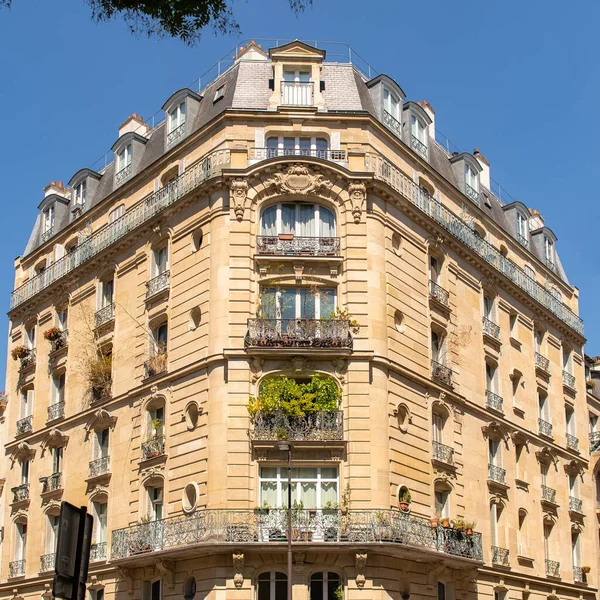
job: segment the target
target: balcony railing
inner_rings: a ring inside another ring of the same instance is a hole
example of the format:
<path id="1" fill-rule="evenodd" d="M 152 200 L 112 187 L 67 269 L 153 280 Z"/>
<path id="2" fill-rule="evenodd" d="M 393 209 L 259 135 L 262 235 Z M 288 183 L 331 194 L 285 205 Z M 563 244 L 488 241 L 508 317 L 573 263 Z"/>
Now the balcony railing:
<path id="1" fill-rule="evenodd" d="M 110 457 L 106 456 L 92 461 L 89 464 L 89 477 L 92 478 L 97 477 L 108 474 L 110 472 L 109 467 L 109 461 Z"/>
<path id="2" fill-rule="evenodd" d="M 185 122 L 180 125 L 167 134 L 167 146 L 171 146 L 183 136 L 185 132 Z"/>
<path id="3" fill-rule="evenodd" d="M 502 413 L 503 411 L 503 398 L 500 396 L 489 390 L 486 390 L 486 397 L 487 407 L 497 412 Z"/>
<path id="4" fill-rule="evenodd" d="M 28 368 L 36 366 L 36 348 L 31 348 L 25 355 L 20 358 L 20 370 L 24 370 Z"/>
<path id="5" fill-rule="evenodd" d="M 63 348 L 68 345 L 68 330 L 63 330 L 57 337 L 51 340 L 51 352 L 54 352 Z"/>
<path id="6" fill-rule="evenodd" d="M 502 254 L 499 250 L 479 236 L 471 225 L 464 221 L 442 204 L 432 198 L 409 177 L 377 153 L 367 153 L 365 157 L 365 169 L 374 173 L 375 178 L 386 183 L 452 235 L 468 247 L 482 259 L 492 266 L 575 331 L 583 336 L 583 320 L 555 297 L 543 286 L 530 277 L 515 263 Z"/>
<path id="7" fill-rule="evenodd" d="M 570 496 L 569 499 L 569 510 L 572 511 L 579 513 L 582 513 L 582 501 L 581 499 L 576 497 Z"/>
<path id="8" fill-rule="evenodd" d="M 262 255 L 287 256 L 340 256 L 341 252 L 340 247 L 340 238 L 334 237 L 297 237 L 295 236 L 291 239 L 283 239 L 278 236 L 257 236 L 257 254 Z"/>
<path id="9" fill-rule="evenodd" d="M 96 543 L 92 542 L 90 550 L 90 561 L 97 561 L 106 560 L 107 556 L 107 542 L 100 542 Z"/>
<path id="10" fill-rule="evenodd" d="M 400 122 L 391 114 L 385 110 L 383 112 L 383 123 L 389 128 L 395 132 L 398 137 L 402 138 L 402 126 Z"/>
<path id="11" fill-rule="evenodd" d="M 55 230 L 54 225 L 51 226 L 51 227 L 47 229 L 42 233 L 41 240 L 42 244 L 49 240 L 49 239 L 53 237 Z"/>
<path id="12" fill-rule="evenodd" d="M 279 440 L 302 441 L 343 441 L 343 411 L 337 411 L 327 412 L 323 411 L 307 414 L 303 417 L 290 417 L 279 410 L 271 414 L 257 413 L 253 418 L 253 428 L 250 433 L 250 438 L 254 441 L 274 441 Z"/>
<path id="13" fill-rule="evenodd" d="M 549 372 L 550 360 L 539 353 L 537 351 L 535 354 L 535 361 L 536 367 L 537 367 L 548 373 Z"/>
<path id="14" fill-rule="evenodd" d="M 471 535 L 442 527 L 432 528 L 430 520 L 406 514 L 400 511 L 383 509 L 351 510 L 343 516 L 338 509 L 300 510 L 292 509 L 292 542 L 327 544 L 338 544 L 344 542 L 363 545 L 387 543 L 413 547 L 478 561 L 482 561 L 481 533 L 475 533 Z M 272 509 L 264 511 L 225 509 L 199 510 L 190 516 L 177 516 L 158 521 L 140 524 L 112 532 L 111 561 L 135 555 L 177 547 L 189 547 L 198 544 L 225 544 L 230 545 L 255 543 L 258 548 L 270 544 L 280 544 L 287 541 L 287 509 Z"/>
<path id="15" fill-rule="evenodd" d="M 26 560 L 17 560 L 15 561 L 9 562 L 9 573 L 8 577 L 11 578 L 22 576 L 25 574 Z"/>
<path id="16" fill-rule="evenodd" d="M 600 450 L 600 432 L 591 432 L 590 434 L 589 432 L 590 453 L 593 452 Z"/>
<path id="17" fill-rule="evenodd" d="M 501 548 L 496 546 L 492 546 L 492 564 L 506 567 L 510 567 L 509 558 L 509 549 Z"/>
<path id="18" fill-rule="evenodd" d="M 114 320 L 114 314 L 115 304 L 111 303 L 98 310 L 95 314 L 95 327 L 98 328 Z"/>
<path id="19" fill-rule="evenodd" d="M 422 157 L 426 159 L 427 157 L 427 148 L 426 144 L 421 141 L 415 136 L 411 134 L 411 148 L 418 154 Z"/>
<path id="20" fill-rule="evenodd" d="M 54 473 L 47 477 L 40 478 L 40 482 L 42 485 L 42 494 L 62 489 L 62 472 Z"/>
<path id="21" fill-rule="evenodd" d="M 465 193 L 468 198 L 472 201 L 477 204 L 479 204 L 479 193 L 476 189 L 469 185 L 470 184 L 465 183 Z"/>
<path id="22" fill-rule="evenodd" d="M 281 81 L 281 105 L 307 106 L 312 106 L 313 102 L 313 82 L 299 82 Z"/>
<path id="23" fill-rule="evenodd" d="M 545 263 L 547 268 L 553 271 L 554 271 L 555 267 L 555 265 L 554 261 L 549 259 L 545 259 Z"/>
<path id="24" fill-rule="evenodd" d="M 453 459 L 454 449 L 450 447 L 439 442 L 433 441 L 432 445 L 433 455 L 434 459 L 448 465 L 453 465 Z"/>
<path id="25" fill-rule="evenodd" d="M 211 152 L 189 167 L 182 175 L 134 205 L 120 218 L 101 228 L 79 244 L 75 250 L 53 263 L 43 272 L 29 280 L 12 293 L 10 309 L 13 309 L 45 289 L 145 223 L 213 176 L 220 174 L 223 168 L 229 165 L 230 155 L 228 148 Z"/>
<path id="26" fill-rule="evenodd" d="M 566 444 L 568 449 L 576 451 L 578 450 L 578 438 L 575 436 L 571 434 L 567 433 L 566 436 Z"/>
<path id="27" fill-rule="evenodd" d="M 55 553 L 49 553 L 51 554 L 42 555 L 40 558 L 40 572 L 52 571 L 55 567 Z"/>
<path id="28" fill-rule="evenodd" d="M 429 284 L 429 297 L 436 301 L 444 306 L 449 307 L 449 292 L 443 288 L 434 281 L 430 279 Z"/>
<path id="29" fill-rule="evenodd" d="M 48 417 L 47 418 L 48 422 L 60 419 L 64 417 L 64 411 L 65 405 L 64 401 L 62 402 L 58 402 L 53 404 L 48 407 L 47 412 Z"/>
<path id="30" fill-rule="evenodd" d="M 141 446 L 141 450 L 142 460 L 146 460 L 160 456 L 164 455 L 165 451 L 165 435 L 158 435 L 145 442 Z"/>
<path id="31" fill-rule="evenodd" d="M 11 491 L 13 495 L 13 503 L 23 502 L 29 500 L 29 483 L 26 483 L 12 488 Z"/>
<path id="32" fill-rule="evenodd" d="M 574 566 L 573 569 L 573 578 L 574 582 L 579 583 L 583 583 L 584 581 L 583 573 L 582 568 L 578 566 Z"/>
<path id="33" fill-rule="evenodd" d="M 552 424 L 544 420 L 545 419 L 538 418 L 538 430 L 540 434 L 550 438 L 552 437 Z"/>
<path id="34" fill-rule="evenodd" d="M 452 386 L 452 370 L 448 367 L 442 364 L 432 360 L 431 364 L 432 372 L 432 379 L 450 387 Z"/>
<path id="35" fill-rule="evenodd" d="M 488 466 L 488 479 L 493 482 L 502 484 L 506 484 L 506 470 L 503 468 L 493 464 L 489 463 Z"/>
<path id="36" fill-rule="evenodd" d="M 245 339 L 245 347 L 253 347 L 257 346 L 277 348 L 281 347 L 314 348 L 352 348 L 353 342 L 350 332 L 350 323 L 348 319 L 274 319 L 259 318 L 255 319 L 248 319 L 248 329 Z"/>
<path id="37" fill-rule="evenodd" d="M 516 237 L 517 241 L 523 246 L 526 248 L 528 247 L 528 241 L 526 237 L 518 233 L 517 232 Z"/>
<path id="38" fill-rule="evenodd" d="M 560 577 L 560 563 L 556 561 L 546 559 L 545 563 L 546 565 L 546 575 L 553 577 Z"/>
<path id="39" fill-rule="evenodd" d="M 576 379 L 574 375 L 565 370 L 563 370 L 563 384 L 573 389 L 577 388 L 576 387 Z"/>
<path id="40" fill-rule="evenodd" d="M 249 160 L 259 161 L 282 156 L 292 156 L 311 157 L 334 162 L 345 162 L 347 159 L 345 150 L 316 149 L 298 148 L 275 148 L 255 147 L 249 149 Z"/>
<path id="41" fill-rule="evenodd" d="M 147 290 L 146 293 L 146 298 L 152 297 L 160 292 L 169 288 L 170 282 L 170 270 L 167 270 L 152 279 L 146 283 Z"/>
<path id="42" fill-rule="evenodd" d="M 541 488 L 542 500 L 555 504 L 556 502 L 556 490 L 545 485 L 542 485 Z"/>
<path id="43" fill-rule="evenodd" d="M 168 360 L 168 355 L 166 351 L 161 351 L 152 356 L 144 362 L 144 377 L 147 378 L 156 376 L 167 372 Z"/>
<path id="44" fill-rule="evenodd" d="M 482 321 L 483 325 L 483 333 L 497 340 L 501 339 L 500 338 L 500 327 L 495 323 L 489 319 L 484 317 Z"/>
<path id="45" fill-rule="evenodd" d="M 126 180 L 132 175 L 132 167 L 131 163 L 126 166 L 116 173 L 115 178 L 115 185 L 119 185 Z"/>
<path id="46" fill-rule="evenodd" d="M 31 415 L 17 421 L 16 425 L 16 429 L 17 435 L 21 435 L 29 433 L 33 430 L 33 415 Z"/>

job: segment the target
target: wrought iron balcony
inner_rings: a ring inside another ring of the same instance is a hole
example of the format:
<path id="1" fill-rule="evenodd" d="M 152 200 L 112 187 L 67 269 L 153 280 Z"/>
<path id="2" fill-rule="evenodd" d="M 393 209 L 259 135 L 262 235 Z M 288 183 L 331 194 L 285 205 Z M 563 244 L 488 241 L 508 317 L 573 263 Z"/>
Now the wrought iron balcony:
<path id="1" fill-rule="evenodd" d="M 554 261 L 546 258 L 545 261 L 546 267 L 551 270 L 553 271 L 555 269 L 555 265 Z"/>
<path id="2" fill-rule="evenodd" d="M 560 577 L 560 563 L 556 561 L 546 559 L 545 563 L 546 565 L 546 575 L 553 577 Z"/>
<path id="3" fill-rule="evenodd" d="M 288 156 L 292 156 L 311 157 L 334 162 L 345 162 L 347 159 L 345 150 L 315 149 L 293 148 L 275 148 L 255 147 L 250 149 L 249 154 L 249 160 L 259 161 L 277 157 Z"/>
<path id="4" fill-rule="evenodd" d="M 576 497 L 570 496 L 569 499 L 569 510 L 572 511 L 582 514 L 582 501 L 581 499 Z"/>
<path id="5" fill-rule="evenodd" d="M 63 348 L 68 345 L 68 330 L 63 330 L 57 337 L 51 340 L 51 352 L 54 352 Z"/>
<path id="6" fill-rule="evenodd" d="M 13 495 L 13 503 L 23 502 L 29 500 L 29 483 L 25 483 L 15 487 L 11 488 L 11 491 Z"/>
<path id="7" fill-rule="evenodd" d="M 487 407 L 497 412 L 502 413 L 503 411 L 503 398 L 497 394 L 487 389 L 486 393 L 486 397 Z"/>
<path id="8" fill-rule="evenodd" d="M 62 489 L 62 472 L 54 473 L 47 477 L 40 478 L 40 482 L 42 485 L 42 494 L 51 492 L 56 491 Z"/>
<path id="9" fill-rule="evenodd" d="M 576 387 L 576 379 L 574 375 L 565 370 L 563 370 L 563 384 L 573 389 L 577 388 Z"/>
<path id="10" fill-rule="evenodd" d="M 106 560 L 107 556 L 107 542 L 97 542 L 99 543 L 92 542 L 90 550 L 90 561 L 97 561 Z"/>
<path id="11" fill-rule="evenodd" d="M 432 379 L 449 387 L 453 386 L 452 385 L 452 370 L 448 367 L 442 364 L 432 360 L 431 364 L 432 370 Z"/>
<path id="12" fill-rule="evenodd" d="M 152 356 L 146 361 L 144 362 L 144 366 L 145 378 L 153 377 L 167 372 L 168 360 L 168 355 L 166 351 L 161 351 Z"/>
<path id="13" fill-rule="evenodd" d="M 42 233 L 41 240 L 42 244 L 44 243 L 54 236 L 55 230 L 54 225 L 51 226 L 51 227 L 47 229 Z"/>
<path id="14" fill-rule="evenodd" d="M 109 461 L 110 457 L 106 455 L 106 457 L 99 458 L 94 460 L 89 463 L 89 477 L 92 478 L 101 476 L 110 473 Z"/>
<path id="15" fill-rule="evenodd" d="M 8 577 L 13 578 L 25 575 L 26 560 L 17 560 L 15 561 L 9 562 L 9 573 Z"/>
<path id="16" fill-rule="evenodd" d="M 453 459 L 454 449 L 439 442 L 433 441 L 432 445 L 433 455 L 433 459 L 448 465 L 453 465 Z"/>
<path id="17" fill-rule="evenodd" d="M 594 452 L 600 450 L 600 432 L 592 432 L 589 434 L 590 452 Z"/>
<path id="18" fill-rule="evenodd" d="M 48 407 L 47 412 L 48 415 L 47 420 L 48 422 L 60 419 L 64 417 L 64 410 L 65 404 L 63 400 L 62 402 L 58 402 L 53 404 Z"/>
<path id="19" fill-rule="evenodd" d="M 482 321 L 483 325 L 483 333 L 497 340 L 501 339 L 500 338 L 500 327 L 495 323 L 489 319 L 484 317 Z"/>
<path id="20" fill-rule="evenodd" d="M 111 303 L 98 310 L 95 314 L 95 327 L 98 328 L 114 320 L 114 314 L 115 304 Z"/>
<path id="21" fill-rule="evenodd" d="M 541 353 L 536 352 L 535 355 L 535 361 L 536 367 L 541 369 L 546 372 L 549 373 L 549 369 L 550 363 L 549 359 L 540 354 Z"/>
<path id="22" fill-rule="evenodd" d="M 549 438 L 552 438 L 552 424 L 544 420 L 545 419 L 538 418 L 538 429 L 540 434 L 545 436 Z"/>
<path id="23" fill-rule="evenodd" d="M 411 148 L 417 153 L 421 156 L 426 159 L 427 157 L 427 148 L 426 144 L 421 141 L 415 136 L 411 134 Z"/>
<path id="24" fill-rule="evenodd" d="M 174 144 L 184 135 L 185 131 L 185 122 L 180 125 L 167 134 L 167 146 L 170 146 Z"/>
<path id="25" fill-rule="evenodd" d="M 481 533 L 470 534 L 442 527 L 432 528 L 430 520 L 393 510 L 381 509 L 351 510 L 343 516 L 338 509 L 300 510 L 292 509 L 292 542 L 314 543 L 321 544 L 347 542 L 363 545 L 384 543 L 424 549 L 467 559 L 482 561 Z M 258 548 L 270 544 L 280 544 L 287 541 L 287 509 L 250 510 L 238 509 L 202 509 L 190 515 L 170 517 L 163 520 L 140 524 L 112 531 L 111 560 L 177 547 L 186 548 L 199 544 L 225 544 L 230 545 L 255 543 Z"/>
<path id="26" fill-rule="evenodd" d="M 160 456 L 165 454 L 165 435 L 158 435 L 141 444 L 141 452 L 142 460 L 146 460 Z"/>
<path id="27" fill-rule="evenodd" d="M 526 248 L 528 247 L 528 241 L 526 237 L 518 233 L 517 232 L 516 237 L 517 241 L 523 246 Z"/>
<path id="28" fill-rule="evenodd" d="M 253 421 L 253 428 L 249 434 L 252 441 L 272 441 L 279 440 L 302 441 L 343 441 L 343 411 L 337 411 L 328 412 L 322 411 L 309 414 L 303 417 L 290 417 L 279 410 L 271 414 L 267 414 L 260 412 L 255 415 Z"/>
<path id="29" fill-rule="evenodd" d="M 17 421 L 16 425 L 16 429 L 17 435 L 21 435 L 29 433 L 33 430 L 33 415 L 31 415 Z"/>
<path id="30" fill-rule="evenodd" d="M 496 546 L 492 546 L 492 564 L 506 567 L 510 567 L 509 558 L 509 549 L 501 548 Z"/>
<path id="31" fill-rule="evenodd" d="M 578 566 L 574 566 L 573 569 L 573 581 L 577 583 L 583 583 L 585 580 L 583 574 L 582 568 Z"/>
<path id="32" fill-rule="evenodd" d="M 556 490 L 545 485 L 542 485 L 541 488 L 542 500 L 556 505 Z"/>
<path id="33" fill-rule="evenodd" d="M 578 450 L 578 438 L 575 436 L 571 434 L 567 433 L 566 436 L 566 444 L 568 449 L 576 451 Z"/>
<path id="34" fill-rule="evenodd" d="M 170 270 L 167 270 L 152 279 L 146 283 L 147 290 L 146 293 L 146 298 L 149 298 L 169 288 L 170 282 Z"/>
<path id="35" fill-rule="evenodd" d="M 465 183 L 465 193 L 468 198 L 472 201 L 478 205 L 479 205 L 479 193 L 476 189 L 469 185 L 470 184 Z"/>
<path id="36" fill-rule="evenodd" d="M 20 369 L 23 370 L 30 368 L 35 367 L 36 363 L 36 348 L 31 348 L 25 355 L 20 358 Z"/>
<path id="37" fill-rule="evenodd" d="M 116 173 L 115 178 L 115 184 L 118 186 L 126 180 L 132 175 L 132 167 L 131 163 L 126 166 Z"/>
<path id="38" fill-rule="evenodd" d="M 503 468 L 493 464 L 489 463 L 488 466 L 488 479 L 493 482 L 501 484 L 506 484 L 506 470 Z"/>
<path id="39" fill-rule="evenodd" d="M 430 279 L 429 284 L 429 297 L 445 307 L 449 307 L 449 292 L 443 288 L 434 281 Z"/>
<path id="40" fill-rule="evenodd" d="M 55 567 L 55 553 L 49 553 L 51 554 L 42 555 L 40 558 L 40 572 L 53 571 Z"/>
<path id="41" fill-rule="evenodd" d="M 187 168 L 185 172 L 174 180 L 135 204 L 121 217 L 99 229 L 79 245 L 74 251 L 55 261 L 42 273 L 30 279 L 26 283 L 14 290 L 11 296 L 11 310 L 36 295 L 76 269 L 155 217 L 191 191 L 197 188 L 209 179 L 221 173 L 222 169 L 230 164 L 230 150 L 220 149 L 209 153 Z"/>
<path id="42" fill-rule="evenodd" d="M 299 82 L 281 81 L 281 105 L 306 106 L 312 106 L 313 102 L 313 82 Z"/>
<path id="43" fill-rule="evenodd" d="M 400 122 L 390 113 L 385 110 L 383 112 L 383 123 L 389 128 L 395 132 L 398 137 L 402 138 L 402 126 Z"/>
<path id="44" fill-rule="evenodd" d="M 257 254 L 262 255 L 285 256 L 341 256 L 340 243 L 340 238 L 334 237 L 301 237 L 293 236 L 290 240 L 283 236 L 257 236 Z"/>
<path id="45" fill-rule="evenodd" d="M 350 323 L 348 319 L 273 319 L 257 318 L 248 320 L 248 329 L 245 339 L 245 347 L 264 347 L 279 348 L 283 347 L 302 348 L 335 348 L 352 349 L 353 341 L 350 332 Z"/>
<path id="46" fill-rule="evenodd" d="M 377 153 L 365 153 L 365 169 L 374 173 L 375 179 L 382 181 L 394 189 L 419 210 L 437 223 L 447 232 L 466 246 L 484 261 L 513 282 L 517 286 L 579 334 L 583 335 L 583 320 L 564 304 L 554 298 L 549 290 L 526 274 L 522 268 L 502 254 L 499 250 L 478 235 L 471 224 L 463 220 L 420 188 L 413 180 Z"/>

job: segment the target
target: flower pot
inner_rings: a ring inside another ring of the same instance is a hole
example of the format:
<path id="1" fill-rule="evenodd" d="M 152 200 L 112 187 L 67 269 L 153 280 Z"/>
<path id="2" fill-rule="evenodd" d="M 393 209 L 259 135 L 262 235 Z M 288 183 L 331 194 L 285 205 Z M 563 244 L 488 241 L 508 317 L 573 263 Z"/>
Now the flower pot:
<path id="1" fill-rule="evenodd" d="M 312 518 L 316 517 L 317 511 L 316 509 L 309 509 L 309 516 Z"/>
<path id="2" fill-rule="evenodd" d="M 466 530 L 466 534 L 470 536 L 474 535 L 473 534 L 473 529 L 471 528 L 467 528 Z"/>
<path id="3" fill-rule="evenodd" d="M 582 567 L 582 573 L 587 574 L 590 572 L 591 568 L 589 567 Z"/>
<path id="4" fill-rule="evenodd" d="M 431 518 L 430 521 L 432 529 L 433 528 L 437 528 L 439 525 L 439 519 L 435 518 Z"/>
<path id="5" fill-rule="evenodd" d="M 410 508 L 410 506 L 408 502 L 399 502 L 400 510 L 404 512 L 409 512 Z"/>
<path id="6" fill-rule="evenodd" d="M 441 522 L 441 523 L 444 528 L 448 528 L 450 527 L 450 523 L 448 519 L 443 519 Z"/>
<path id="7" fill-rule="evenodd" d="M 340 510 L 341 515 L 345 515 L 344 516 L 348 513 L 348 508 L 346 507 L 342 507 Z"/>
<path id="8" fill-rule="evenodd" d="M 288 233 L 282 233 L 278 235 L 279 240 L 290 241 L 294 239 L 294 234 Z"/>

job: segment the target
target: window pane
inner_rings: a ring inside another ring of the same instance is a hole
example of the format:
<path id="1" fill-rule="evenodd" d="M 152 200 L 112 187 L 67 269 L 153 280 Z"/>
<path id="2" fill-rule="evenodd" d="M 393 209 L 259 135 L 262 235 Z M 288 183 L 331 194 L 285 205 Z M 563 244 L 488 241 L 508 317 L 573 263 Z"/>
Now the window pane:
<path id="1" fill-rule="evenodd" d="M 277 486 L 275 482 L 268 482 L 262 481 L 260 491 L 260 506 L 264 505 L 265 501 L 269 507 L 277 507 Z"/>
<path id="2" fill-rule="evenodd" d="M 319 294 L 320 298 L 320 318 L 329 318 L 332 313 L 335 309 L 336 302 L 335 301 L 335 290 L 326 288 L 320 290 Z"/>
<path id="3" fill-rule="evenodd" d="M 305 482 L 301 484 L 300 492 L 301 494 L 301 500 L 305 508 L 313 508 L 317 507 L 317 491 L 316 482 Z"/>
<path id="4" fill-rule="evenodd" d="M 300 292 L 300 317 L 308 319 L 315 319 L 315 292 L 309 289 L 303 288 L 299 290 Z"/>
<path id="5" fill-rule="evenodd" d="M 294 233 L 295 231 L 296 210 L 296 206 L 293 204 L 283 204 L 281 207 L 282 229 L 281 233 Z"/>
<path id="6" fill-rule="evenodd" d="M 262 289 L 261 292 L 260 304 L 261 314 L 263 318 L 272 319 L 277 318 L 277 307 L 276 294 L 275 290 L 271 289 Z"/>
<path id="7" fill-rule="evenodd" d="M 302 468 L 292 469 L 292 480 L 301 479 L 311 479 L 316 480 L 318 471 L 316 467 L 314 468 Z"/>
<path id="8" fill-rule="evenodd" d="M 293 288 L 282 288 L 280 295 L 280 310 L 282 319 L 295 319 L 297 315 L 296 314 L 296 290 Z"/>
<path id="9" fill-rule="evenodd" d="M 323 584 L 322 573 L 314 574 L 311 579 L 310 592 L 310 600 L 323 600 Z"/>
<path id="10" fill-rule="evenodd" d="M 316 232 L 315 221 L 315 212 L 314 205 L 308 204 L 300 204 L 299 211 L 300 212 L 299 221 L 297 229 L 297 235 L 303 237 L 314 237 Z"/>
<path id="11" fill-rule="evenodd" d="M 340 586 L 340 580 L 339 576 L 335 573 L 329 572 L 327 575 L 327 600 L 336 600 L 336 592 Z"/>
<path id="12" fill-rule="evenodd" d="M 331 237 L 335 236 L 335 219 L 333 213 L 327 209 L 323 207 L 319 207 L 319 237 Z"/>
<path id="13" fill-rule="evenodd" d="M 337 482 L 321 482 L 321 507 L 326 506 L 328 502 L 335 505 L 338 501 L 338 487 Z"/>
<path id="14" fill-rule="evenodd" d="M 283 141 L 284 155 L 289 155 L 294 154 L 295 150 L 295 138 L 284 138 Z"/>

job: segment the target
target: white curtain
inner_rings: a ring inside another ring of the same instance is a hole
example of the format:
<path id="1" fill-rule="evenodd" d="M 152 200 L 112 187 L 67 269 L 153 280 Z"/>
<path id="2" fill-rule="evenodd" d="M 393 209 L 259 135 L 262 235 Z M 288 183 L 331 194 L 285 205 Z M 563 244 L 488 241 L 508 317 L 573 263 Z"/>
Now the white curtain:
<path id="1" fill-rule="evenodd" d="M 320 318 L 329 318 L 331 314 L 335 309 L 335 289 L 322 289 L 319 291 L 320 309 Z"/>
<path id="2" fill-rule="evenodd" d="M 261 235 L 268 236 L 277 236 L 277 206 L 273 205 L 265 210 L 262 215 L 261 230 Z"/>
<path id="3" fill-rule="evenodd" d="M 282 204 L 281 207 L 282 225 L 281 229 L 281 233 L 295 233 L 296 210 L 296 206 L 293 204 Z"/>
<path id="4" fill-rule="evenodd" d="M 319 207 L 319 216 L 320 224 L 319 237 L 335 237 L 335 219 L 333 213 L 327 209 L 323 207 Z"/>
<path id="5" fill-rule="evenodd" d="M 299 209 L 300 214 L 299 217 L 299 221 L 297 229 L 297 235 L 301 237 L 315 237 L 315 209 L 314 205 L 306 204 L 300 204 Z"/>

